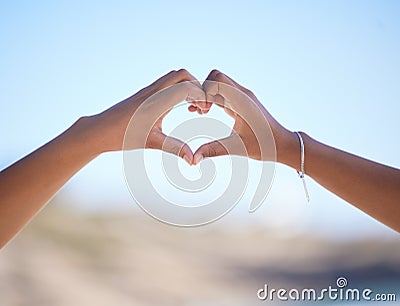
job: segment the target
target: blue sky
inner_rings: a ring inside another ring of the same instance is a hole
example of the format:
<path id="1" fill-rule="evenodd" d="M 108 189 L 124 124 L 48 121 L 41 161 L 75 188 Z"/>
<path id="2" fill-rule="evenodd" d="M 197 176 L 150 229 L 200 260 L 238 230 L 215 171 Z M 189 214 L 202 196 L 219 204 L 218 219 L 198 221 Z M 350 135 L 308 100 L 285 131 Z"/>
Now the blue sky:
<path id="1" fill-rule="evenodd" d="M 400 167 L 399 117 L 400 113 L 400 3 L 396 1 L 145 1 L 140 2 L 128 1 L 3 1 L 0 5 L 0 69 L 1 137 L 0 164 L 3 168 L 59 134 L 81 116 L 97 113 L 139 90 L 170 70 L 184 67 L 202 81 L 212 68 L 218 68 L 252 90 L 271 113 L 290 130 L 302 130 L 323 142 L 395 167 Z M 312 205 L 305 206 L 301 183 L 292 169 L 278 165 L 274 184 L 267 202 L 256 215 L 243 216 L 243 219 L 257 218 L 280 228 L 289 229 L 295 222 L 299 228 L 333 235 L 340 234 L 391 236 L 391 231 L 324 190 L 309 179 Z M 120 153 L 103 155 L 86 167 L 65 186 L 64 192 L 72 195 L 80 207 L 96 209 L 100 206 L 124 207 L 125 203 L 133 204 L 124 182 Z"/>

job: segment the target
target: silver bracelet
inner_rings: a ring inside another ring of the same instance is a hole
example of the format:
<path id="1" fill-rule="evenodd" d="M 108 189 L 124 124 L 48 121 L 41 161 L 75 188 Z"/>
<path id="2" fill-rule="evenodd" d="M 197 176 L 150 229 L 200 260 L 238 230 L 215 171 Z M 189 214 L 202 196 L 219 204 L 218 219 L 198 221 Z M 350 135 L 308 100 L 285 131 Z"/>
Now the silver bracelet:
<path id="1" fill-rule="evenodd" d="M 301 160 L 300 171 L 297 171 L 297 172 L 299 176 L 302 180 L 306 196 L 307 202 L 310 202 L 310 199 L 308 191 L 305 180 L 304 160 L 305 158 L 305 148 L 303 140 L 301 135 L 299 132 L 295 131 L 294 133 L 296 134 L 299 139 L 300 145 L 301 156 Z"/>

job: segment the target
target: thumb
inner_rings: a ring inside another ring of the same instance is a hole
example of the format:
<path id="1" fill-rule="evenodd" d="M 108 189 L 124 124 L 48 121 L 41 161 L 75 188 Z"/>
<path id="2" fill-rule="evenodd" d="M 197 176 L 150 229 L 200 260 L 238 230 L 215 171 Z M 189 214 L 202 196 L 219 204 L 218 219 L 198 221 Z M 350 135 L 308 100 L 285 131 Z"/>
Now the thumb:
<path id="1" fill-rule="evenodd" d="M 176 138 L 168 136 L 161 132 L 157 132 L 154 136 L 154 133 L 150 142 L 149 140 L 147 147 L 150 148 L 162 150 L 169 153 L 174 154 L 184 159 L 189 165 L 193 165 L 193 152 L 187 144 Z"/>
<path id="2" fill-rule="evenodd" d="M 201 162 L 204 158 L 214 157 L 219 156 L 226 155 L 230 154 L 230 148 L 233 147 L 234 142 L 234 138 L 232 136 L 228 136 L 228 137 L 210 142 L 202 145 L 197 150 L 194 154 L 193 160 L 193 164 L 197 164 Z"/>

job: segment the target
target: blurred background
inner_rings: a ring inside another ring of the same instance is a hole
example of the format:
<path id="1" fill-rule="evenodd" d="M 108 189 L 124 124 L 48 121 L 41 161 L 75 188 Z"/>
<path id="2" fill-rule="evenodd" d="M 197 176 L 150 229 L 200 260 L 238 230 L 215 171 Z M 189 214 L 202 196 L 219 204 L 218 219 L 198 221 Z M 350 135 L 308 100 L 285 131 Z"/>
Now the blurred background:
<path id="1" fill-rule="evenodd" d="M 61 133 L 80 117 L 97 113 L 136 92 L 170 70 L 186 68 L 202 82 L 213 67 L 219 69 L 253 91 L 275 118 L 290 130 L 303 130 L 318 140 L 376 161 L 396 167 L 400 165 L 399 119 L 400 109 L 400 3 L 396 1 L 167 1 L 34 1 L 1 1 L 0 6 L 0 165 L 3 169 Z M 124 181 L 121 153 L 103 154 L 79 172 L 53 199 L 23 231 L 0 252 L 0 305 L 260 305 L 255 293 L 266 284 L 275 288 L 324 288 L 335 284 L 337 278 L 344 275 L 352 288 L 370 288 L 379 293 L 395 292 L 400 300 L 400 240 L 398 234 L 325 190 L 308 178 L 312 204 L 307 205 L 301 183 L 295 171 L 277 164 L 273 186 L 263 206 L 253 214 L 248 214 L 245 199 L 227 216 L 210 225 L 190 229 L 176 228 L 158 222 L 141 211 L 131 197 Z M 165 128 L 170 129 L 186 115 L 179 111 L 170 113 Z M 210 115 L 224 117 L 216 109 Z"/>

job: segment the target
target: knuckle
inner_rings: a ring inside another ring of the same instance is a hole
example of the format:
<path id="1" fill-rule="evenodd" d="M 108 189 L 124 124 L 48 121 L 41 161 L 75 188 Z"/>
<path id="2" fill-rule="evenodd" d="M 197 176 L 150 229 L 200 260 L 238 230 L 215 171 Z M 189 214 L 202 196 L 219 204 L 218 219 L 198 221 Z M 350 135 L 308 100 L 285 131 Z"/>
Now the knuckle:
<path id="1" fill-rule="evenodd" d="M 225 80 L 225 75 L 223 73 L 219 72 L 220 73 L 217 73 L 215 77 L 215 81 L 220 82 L 221 82 Z"/>
<path id="2" fill-rule="evenodd" d="M 213 69 L 210 73 L 212 75 L 220 73 L 221 72 L 217 69 Z"/>
<path id="3" fill-rule="evenodd" d="M 248 95 L 251 96 L 255 94 L 250 90 L 246 88 L 244 88 L 244 92 Z"/>
<path id="4" fill-rule="evenodd" d="M 255 99 L 256 98 L 255 94 L 250 90 L 246 89 L 244 91 L 246 95 L 252 99 Z"/>
<path id="5" fill-rule="evenodd" d="M 203 109 L 206 108 L 206 102 L 202 101 L 198 101 L 197 104 L 199 107 Z"/>
<path id="6" fill-rule="evenodd" d="M 188 75 L 188 71 L 186 69 L 182 68 L 177 71 L 178 75 L 183 76 L 183 77 Z"/>
<path id="7" fill-rule="evenodd" d="M 204 144 L 200 146 L 196 152 L 197 152 L 203 155 L 203 156 L 207 156 L 208 150 L 208 144 Z"/>

